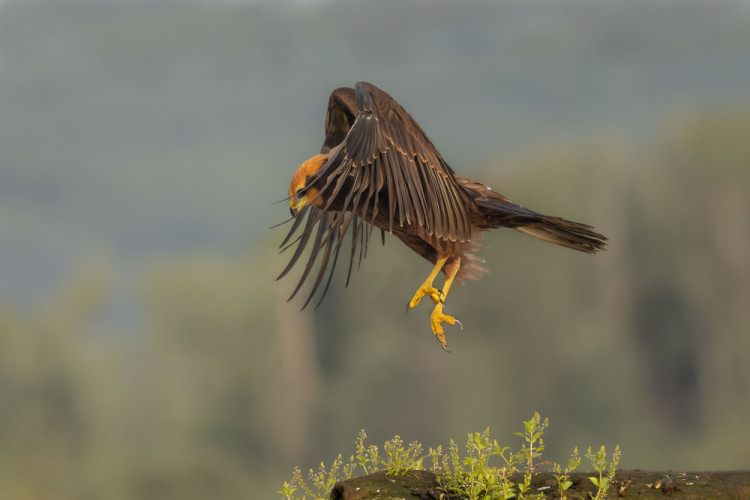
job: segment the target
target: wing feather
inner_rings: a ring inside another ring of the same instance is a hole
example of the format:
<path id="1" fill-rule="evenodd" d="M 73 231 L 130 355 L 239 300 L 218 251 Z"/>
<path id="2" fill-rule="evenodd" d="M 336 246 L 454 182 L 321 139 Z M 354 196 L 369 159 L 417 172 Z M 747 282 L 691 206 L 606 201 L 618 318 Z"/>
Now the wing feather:
<path id="1" fill-rule="evenodd" d="M 348 133 L 357 115 L 357 110 L 356 101 L 353 88 L 339 88 L 333 91 L 329 99 L 329 106 L 326 114 L 325 127 L 326 134 L 323 145 L 321 149 L 321 153 L 327 153 L 334 147 L 342 142 Z"/>
<path id="2" fill-rule="evenodd" d="M 326 238 L 320 246 L 326 248 L 319 269 L 317 276 L 310 293 L 303 306 L 303 308 L 307 306 L 312 299 L 317 289 L 320 285 L 326 273 L 328 267 L 328 263 L 330 258 L 334 239 L 336 239 L 336 235 L 341 233 L 341 227 L 343 219 L 343 213 L 329 213 L 332 217 L 330 226 L 331 230 L 327 233 Z M 334 260 L 331 268 L 329 272 L 329 282 L 335 267 L 335 263 L 339 248 L 335 248 Z M 328 287 L 327 284 L 316 307 L 317 308 L 325 295 Z M 325 233 L 325 230 L 319 230 L 319 232 Z M 314 260 L 311 255 L 310 263 Z M 304 280 L 299 281 L 303 282 Z"/>
<path id="3" fill-rule="evenodd" d="M 310 274 L 315 262 L 322 253 L 321 266 L 305 306 L 324 280 L 327 267 L 331 267 L 323 293 L 327 291 L 345 232 L 352 231 L 347 284 L 350 278 L 355 256 L 359 247 L 359 263 L 365 255 L 374 224 L 379 226 L 384 237 L 384 231 L 393 232 L 396 225 L 424 236 L 454 242 L 466 242 L 472 237 L 468 206 L 471 201 L 451 170 L 421 128 L 407 112 L 385 92 L 366 82 L 358 82 L 354 89 L 344 88 L 336 89 L 331 95 L 325 123 L 326 131 L 322 152 L 329 154 L 329 159 L 317 173 L 307 179 L 306 187 L 315 186 L 324 202 L 322 209 L 310 210 L 305 226 L 300 221 L 306 215 L 301 211 L 283 243 L 290 241 L 292 234 L 301 229 L 302 233 L 296 240 L 297 246 L 291 260 L 280 276 L 284 276 L 300 258 L 306 246 L 312 244 L 308 260 L 293 297 Z M 387 215 L 376 218 L 378 210 L 386 207 Z"/>
<path id="4" fill-rule="evenodd" d="M 291 300 L 299 291 L 302 285 L 312 269 L 315 262 L 321 249 L 324 245 L 324 237 L 327 237 L 329 233 L 326 231 L 326 227 L 332 223 L 332 218 L 336 215 L 333 213 L 324 213 L 318 228 L 311 253 L 301 278 L 289 299 Z M 305 303 L 306 306 L 311 297 L 311 295 Z M 324 267 L 321 267 L 321 271 L 323 271 Z"/>

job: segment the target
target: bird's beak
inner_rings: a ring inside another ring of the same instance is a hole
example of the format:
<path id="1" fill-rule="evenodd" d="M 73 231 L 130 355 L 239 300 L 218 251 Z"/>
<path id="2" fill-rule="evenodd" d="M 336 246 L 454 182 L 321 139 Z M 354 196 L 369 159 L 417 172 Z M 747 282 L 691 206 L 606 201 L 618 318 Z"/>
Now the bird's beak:
<path id="1" fill-rule="evenodd" d="M 319 195 L 318 189 L 311 188 L 304 191 L 305 192 L 299 190 L 290 196 L 290 210 L 293 216 L 295 216 L 312 201 L 312 205 L 320 208 L 323 202 Z"/>

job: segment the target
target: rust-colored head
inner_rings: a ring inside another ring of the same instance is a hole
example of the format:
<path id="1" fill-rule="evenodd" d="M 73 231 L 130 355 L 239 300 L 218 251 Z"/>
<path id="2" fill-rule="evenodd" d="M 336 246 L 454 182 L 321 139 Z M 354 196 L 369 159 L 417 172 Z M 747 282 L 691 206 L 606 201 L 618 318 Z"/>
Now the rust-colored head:
<path id="1" fill-rule="evenodd" d="M 315 206 L 321 207 L 324 200 L 318 196 L 319 192 L 316 188 L 312 187 L 301 193 L 300 192 L 305 186 L 307 177 L 316 173 L 328 160 L 328 155 L 324 154 L 319 154 L 307 160 L 298 168 L 293 177 L 289 188 L 290 208 L 293 216 L 305 206 L 311 203 Z"/>

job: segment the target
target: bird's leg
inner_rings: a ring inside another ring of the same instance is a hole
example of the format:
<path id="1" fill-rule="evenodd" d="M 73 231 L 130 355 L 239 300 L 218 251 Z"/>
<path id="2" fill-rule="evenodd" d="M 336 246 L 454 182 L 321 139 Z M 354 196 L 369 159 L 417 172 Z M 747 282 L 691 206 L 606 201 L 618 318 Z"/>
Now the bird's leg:
<path id="1" fill-rule="evenodd" d="M 416 292 L 408 305 L 410 309 L 418 305 L 424 295 L 430 295 L 430 296 L 435 304 L 439 304 L 444 298 L 444 293 L 431 286 L 434 280 L 444 265 L 448 258 L 447 256 L 439 259 L 431 272 L 421 286 Z"/>
<path id="2" fill-rule="evenodd" d="M 447 344 L 442 326 L 443 321 L 453 326 L 456 322 L 463 328 L 461 322 L 450 316 L 443 314 L 443 304 L 460 266 L 460 258 L 456 257 L 449 265 L 446 271 L 446 279 L 442 293 L 442 300 L 436 302 L 434 309 L 431 315 L 431 327 L 434 334 L 440 342 L 444 350 L 447 350 Z"/>

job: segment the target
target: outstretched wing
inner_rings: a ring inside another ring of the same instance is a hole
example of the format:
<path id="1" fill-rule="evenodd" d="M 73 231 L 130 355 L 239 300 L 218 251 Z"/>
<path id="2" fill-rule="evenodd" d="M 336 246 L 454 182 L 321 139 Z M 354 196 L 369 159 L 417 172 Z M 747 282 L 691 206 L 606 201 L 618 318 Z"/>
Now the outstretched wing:
<path id="1" fill-rule="evenodd" d="M 282 246 L 286 244 L 301 224 L 301 218 L 310 213 L 297 241 L 297 248 L 289 264 L 280 277 L 290 270 L 315 232 L 311 254 L 295 294 L 308 276 L 317 257 L 322 255 L 322 262 L 308 302 L 319 286 L 329 265 L 333 271 L 345 232 L 351 227 L 352 239 L 350 253 L 349 276 L 358 245 L 361 259 L 374 224 L 391 233 L 396 226 L 437 240 L 467 242 L 472 234 L 467 205 L 470 201 L 451 170 L 421 128 L 405 110 L 386 93 L 369 83 L 359 82 L 354 89 L 338 89 L 331 95 L 326 121 L 326 136 L 322 151 L 329 154 L 328 162 L 315 174 L 307 179 L 306 188 L 315 187 L 324 203 L 322 209 L 313 207 L 298 214 L 292 230 Z M 355 102 L 357 115 L 344 136 L 343 131 L 354 115 Z M 377 218 L 379 209 L 387 209 L 386 217 Z"/>
<path id="2" fill-rule="evenodd" d="M 343 122 L 343 117 L 350 109 L 350 92 L 336 91 L 332 96 L 327 119 L 328 125 L 324 149 L 329 146 L 329 160 L 307 184 L 318 188 L 327 208 L 353 211 L 367 209 L 371 216 L 378 206 L 374 201 L 381 192 L 387 197 L 388 215 L 388 230 L 392 231 L 395 223 L 400 227 L 415 226 L 423 228 L 426 235 L 450 241 L 467 241 L 471 234 L 469 215 L 466 206 L 468 199 L 451 170 L 419 126 L 407 112 L 386 93 L 369 83 L 359 82 L 354 91 L 357 108 L 357 117 L 341 143 L 334 147 L 335 138 L 340 134 L 340 126 L 334 124 Z"/>

